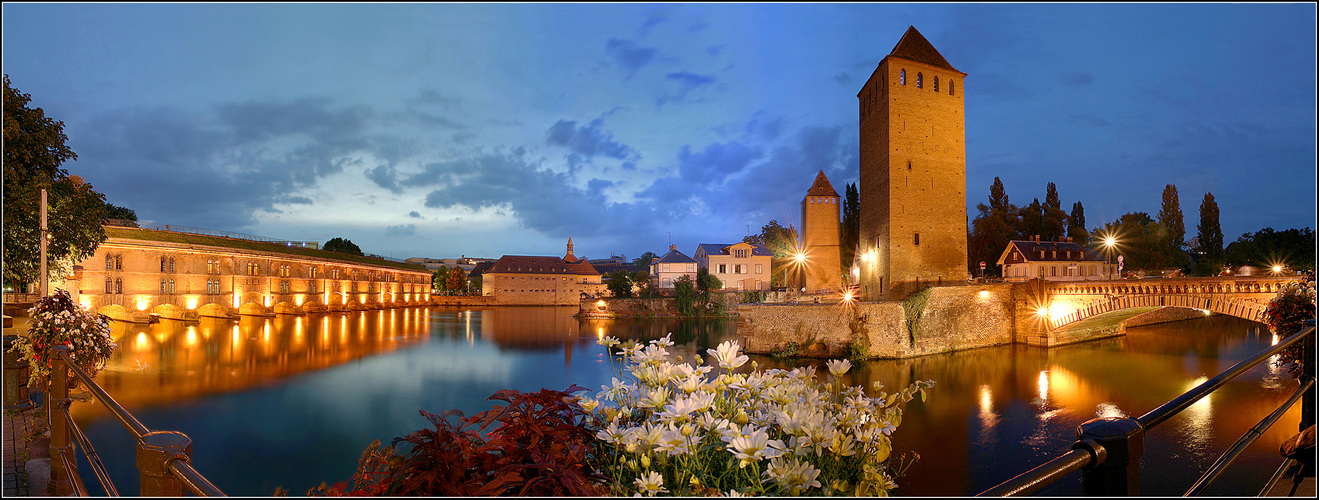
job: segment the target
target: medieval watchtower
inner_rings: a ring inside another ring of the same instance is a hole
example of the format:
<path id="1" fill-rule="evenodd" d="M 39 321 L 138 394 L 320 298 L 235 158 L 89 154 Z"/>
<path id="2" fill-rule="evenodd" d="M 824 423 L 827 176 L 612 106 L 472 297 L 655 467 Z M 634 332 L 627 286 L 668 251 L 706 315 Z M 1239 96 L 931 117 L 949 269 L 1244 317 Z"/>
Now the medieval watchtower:
<path id="1" fill-rule="evenodd" d="M 887 57 L 883 59 L 859 93 L 860 129 L 860 235 L 857 261 L 864 293 L 871 298 L 903 296 L 926 282 L 966 280 L 968 276 L 965 182 L 964 73 L 954 68 L 913 26 L 909 28 Z"/>
<path id="2" fill-rule="evenodd" d="M 839 242 L 840 216 L 839 196 L 833 188 L 821 169 L 802 202 L 802 228 L 801 241 L 804 261 L 796 264 L 805 268 L 802 285 L 810 292 L 820 292 L 837 291 L 841 289 L 840 247 Z"/>

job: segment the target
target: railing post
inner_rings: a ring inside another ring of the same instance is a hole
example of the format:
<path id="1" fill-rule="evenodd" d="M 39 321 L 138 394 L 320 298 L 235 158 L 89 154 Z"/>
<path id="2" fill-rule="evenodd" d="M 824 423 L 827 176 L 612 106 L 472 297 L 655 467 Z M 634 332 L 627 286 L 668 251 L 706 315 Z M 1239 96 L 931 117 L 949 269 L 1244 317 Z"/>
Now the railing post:
<path id="1" fill-rule="evenodd" d="M 62 408 L 70 404 L 68 393 L 68 367 L 58 354 L 62 352 L 68 352 L 70 348 L 62 345 L 51 347 L 47 354 L 52 367 L 45 401 L 47 421 L 51 434 L 49 445 L 50 467 L 50 476 L 46 489 L 46 494 L 56 496 L 66 496 L 74 492 L 70 476 L 76 473 L 76 469 L 70 470 L 65 467 L 64 461 L 60 459 L 60 453 L 67 453 L 70 459 L 74 458 L 72 446 Z"/>
<path id="2" fill-rule="evenodd" d="M 1104 451 L 1102 460 L 1096 460 L 1089 466 L 1082 470 L 1082 494 L 1088 496 L 1137 496 L 1139 492 L 1139 478 L 1140 460 L 1143 454 L 1143 438 L 1144 430 L 1138 421 L 1132 418 L 1109 417 L 1089 420 L 1077 428 L 1078 443 L 1090 440 L 1101 446 Z"/>
<path id="3" fill-rule="evenodd" d="M 154 431 L 144 435 L 138 440 L 137 457 L 137 466 L 140 472 L 140 496 L 169 496 L 174 497 L 183 496 L 186 492 L 182 482 L 171 474 L 168 467 L 170 461 L 180 458 L 186 462 L 190 461 L 192 450 L 190 438 L 181 433 L 173 431 Z"/>
<path id="4" fill-rule="evenodd" d="M 1301 371 L 1304 376 L 1315 377 L 1316 373 L 1315 350 L 1316 343 L 1319 342 L 1319 331 L 1310 333 L 1310 338 L 1302 341 Z M 1302 396 L 1302 410 L 1300 422 L 1300 432 L 1315 424 L 1315 390 L 1309 390 Z M 1308 319 L 1303 322 L 1302 330 L 1315 327 L 1316 323 L 1315 319 Z"/>

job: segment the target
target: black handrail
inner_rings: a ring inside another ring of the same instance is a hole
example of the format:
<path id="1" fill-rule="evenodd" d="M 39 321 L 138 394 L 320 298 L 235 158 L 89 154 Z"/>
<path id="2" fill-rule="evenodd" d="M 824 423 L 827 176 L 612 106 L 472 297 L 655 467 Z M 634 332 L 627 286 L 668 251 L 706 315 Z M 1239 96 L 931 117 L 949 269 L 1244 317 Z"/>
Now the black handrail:
<path id="1" fill-rule="evenodd" d="M 1238 363 L 1222 373 L 1138 418 L 1114 419 L 1095 419 L 1085 423 L 1078 430 L 1078 440 L 1071 451 L 976 495 L 981 496 L 1014 496 L 1034 493 L 1079 469 L 1092 473 L 1094 487 L 1083 486 L 1083 493 L 1117 495 L 1138 494 L 1128 488 L 1134 488 L 1139 467 L 1139 457 L 1143 450 L 1143 437 L 1144 433 L 1190 406 L 1203 397 L 1252 367 L 1307 337 L 1313 338 L 1315 330 L 1314 321 L 1308 320 L 1304 329 L 1250 358 Z M 1313 376 L 1303 384 L 1303 388 L 1312 387 Z M 1109 433 L 1102 442 L 1094 436 Z M 1307 394 L 1305 390 L 1300 390 L 1294 397 Z"/>
<path id="2" fill-rule="evenodd" d="M 1286 402 L 1258 423 L 1237 440 L 1233 445 L 1211 465 L 1210 469 L 1201 476 L 1183 496 L 1197 496 L 1218 478 L 1225 469 L 1251 444 L 1256 440 L 1266 431 L 1309 390 L 1314 386 L 1314 377 L 1303 376 L 1301 385 Z"/>

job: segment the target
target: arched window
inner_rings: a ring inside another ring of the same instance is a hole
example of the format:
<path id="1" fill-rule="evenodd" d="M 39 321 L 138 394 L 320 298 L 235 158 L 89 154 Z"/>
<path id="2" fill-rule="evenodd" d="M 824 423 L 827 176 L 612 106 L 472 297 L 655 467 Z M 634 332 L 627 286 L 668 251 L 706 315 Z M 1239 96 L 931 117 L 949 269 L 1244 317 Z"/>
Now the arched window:
<path id="1" fill-rule="evenodd" d="M 122 270 L 122 254 L 115 256 L 115 270 Z"/>
<path id="2" fill-rule="evenodd" d="M 174 294 L 176 290 L 175 286 L 175 282 L 172 278 L 168 283 L 168 293 L 170 294 Z"/>
<path id="3" fill-rule="evenodd" d="M 113 294 L 113 280 L 109 277 L 105 277 L 105 294 Z"/>
<path id="4" fill-rule="evenodd" d="M 169 259 L 169 272 L 171 273 L 175 272 L 175 260 L 172 256 Z"/>
<path id="5" fill-rule="evenodd" d="M 955 95 L 954 89 L 955 81 L 951 80 L 948 83 L 949 94 L 951 95 Z"/>
<path id="6" fill-rule="evenodd" d="M 105 270 L 113 270 L 113 255 L 109 254 L 106 254 L 105 261 Z"/>
<path id="7" fill-rule="evenodd" d="M 159 285 L 159 293 L 161 294 L 165 294 L 166 292 L 166 281 L 165 279 L 161 279 Z"/>
<path id="8" fill-rule="evenodd" d="M 932 77 L 932 90 L 936 92 L 939 90 L 938 85 L 939 85 L 939 81 L 937 76 Z"/>
<path id="9" fill-rule="evenodd" d="M 167 259 L 165 256 L 161 256 L 160 259 L 160 272 L 166 272 L 167 266 Z"/>
<path id="10" fill-rule="evenodd" d="M 923 88 L 922 85 L 923 77 L 922 73 L 918 72 L 916 79 L 916 87 L 919 88 Z"/>
<path id="11" fill-rule="evenodd" d="M 117 294 L 122 294 L 122 279 L 120 278 L 116 278 L 115 281 L 115 289 L 114 293 Z"/>
<path id="12" fill-rule="evenodd" d="M 906 84 L 906 74 L 905 69 L 901 69 L 900 72 L 899 78 L 901 86 Z"/>

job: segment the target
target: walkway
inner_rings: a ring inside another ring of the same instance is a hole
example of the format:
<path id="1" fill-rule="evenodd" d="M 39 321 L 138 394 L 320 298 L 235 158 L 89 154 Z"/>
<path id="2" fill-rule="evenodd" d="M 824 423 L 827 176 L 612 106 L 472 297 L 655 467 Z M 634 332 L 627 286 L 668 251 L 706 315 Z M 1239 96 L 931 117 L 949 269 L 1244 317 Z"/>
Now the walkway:
<path id="1" fill-rule="evenodd" d="M 33 407 L 23 411 L 5 410 L 3 418 L 3 493 L 4 497 L 19 496 L 45 496 L 45 483 L 49 473 L 49 461 L 34 461 L 35 470 L 28 471 L 28 462 L 48 457 L 48 434 L 43 438 L 30 439 L 34 430 L 46 428 L 44 410 L 38 407 Z M 33 487 L 33 478 L 42 483 Z"/>

